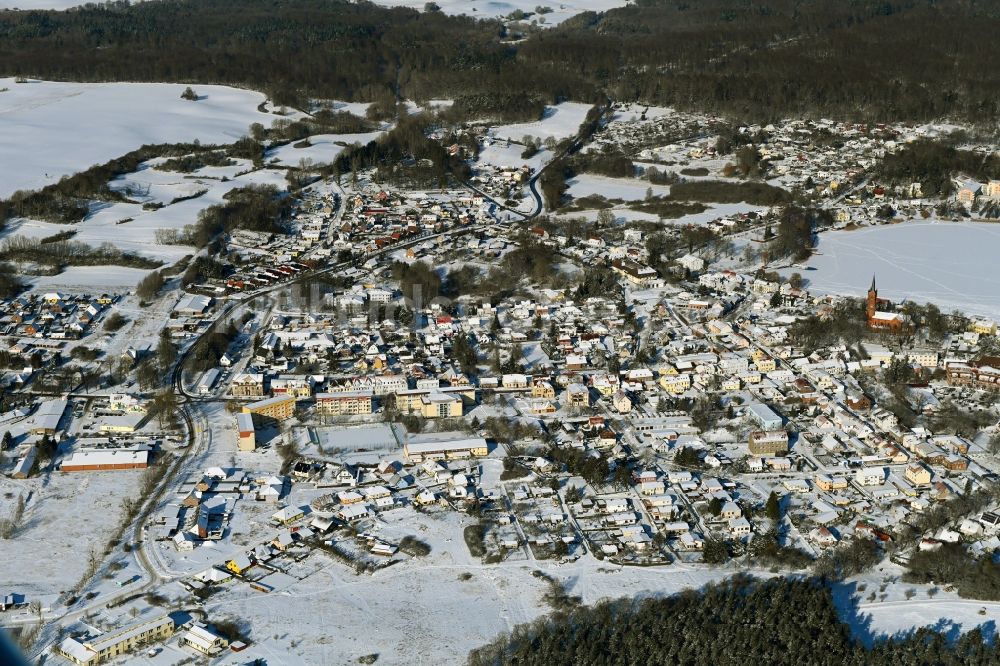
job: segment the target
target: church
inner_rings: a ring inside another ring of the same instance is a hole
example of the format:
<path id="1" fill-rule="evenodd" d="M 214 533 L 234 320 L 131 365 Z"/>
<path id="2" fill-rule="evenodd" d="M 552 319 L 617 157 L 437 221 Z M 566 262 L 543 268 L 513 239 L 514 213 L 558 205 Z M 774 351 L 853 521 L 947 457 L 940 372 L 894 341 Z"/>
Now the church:
<path id="1" fill-rule="evenodd" d="M 879 307 L 891 307 L 891 302 L 885 299 L 879 299 L 874 276 L 867 294 L 866 305 L 866 322 L 869 329 L 897 334 L 903 333 L 906 327 L 906 319 L 904 315 L 879 309 Z"/>

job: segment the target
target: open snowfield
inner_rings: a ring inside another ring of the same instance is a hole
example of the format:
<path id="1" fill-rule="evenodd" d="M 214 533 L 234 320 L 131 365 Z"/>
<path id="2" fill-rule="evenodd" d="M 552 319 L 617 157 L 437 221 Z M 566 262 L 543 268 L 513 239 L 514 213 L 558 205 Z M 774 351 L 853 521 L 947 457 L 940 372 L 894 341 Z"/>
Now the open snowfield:
<path id="1" fill-rule="evenodd" d="M 108 242 L 121 250 L 171 263 L 196 251 L 190 246 L 157 243 L 157 231 L 161 229 L 181 230 L 197 221 L 199 213 L 205 208 L 224 202 L 223 196 L 233 189 L 253 184 L 272 184 L 280 188 L 286 187 L 283 171 L 265 169 L 237 175 L 239 171 L 251 168 L 247 162 L 229 167 L 207 167 L 193 174 L 184 174 L 153 169 L 150 163 L 143 164 L 137 172 L 123 176 L 111 182 L 112 189 L 126 191 L 135 201 L 163 203 L 165 207 L 147 211 L 138 203 L 97 203 L 88 218 L 75 225 L 63 225 L 23 219 L 16 220 L 5 228 L 0 238 L 20 236 L 40 238 L 68 230 L 78 231 L 72 239 L 96 247 Z M 30 280 L 35 287 L 69 289 L 132 287 L 150 271 L 132 268 L 95 266 L 91 267 L 70 267 L 57 275 L 34 278 Z M 204 192 L 195 198 L 171 203 L 175 198 L 189 196 Z"/>
<path id="2" fill-rule="evenodd" d="M 124 498 L 134 496 L 139 484 L 140 472 L 62 473 L 54 472 L 45 477 L 26 480 L 1 479 L 0 491 L 32 495 L 27 502 L 21 528 L 12 539 L 0 539 L 0 588 L 32 597 L 55 595 L 74 586 L 87 567 L 90 550 L 101 550 L 121 517 L 121 503 Z"/>
<path id="3" fill-rule="evenodd" d="M 526 165 L 532 168 L 536 171 L 553 158 L 551 151 L 543 148 L 530 158 L 525 159 L 520 156 L 524 150 L 524 145 L 517 143 L 512 143 L 508 145 L 506 141 L 498 141 L 484 147 L 480 150 L 478 164 L 482 166 L 489 165 L 500 167 L 508 166 L 513 167 L 520 167 Z"/>
<path id="4" fill-rule="evenodd" d="M 587 11 L 603 11 L 628 4 L 626 0 L 572 0 L 568 2 L 558 2 L 540 3 L 535 0 L 476 1 L 472 0 L 438 0 L 437 3 L 443 12 L 450 15 L 459 15 L 464 14 L 477 18 L 487 19 L 507 16 L 518 9 L 526 13 L 534 13 L 536 6 L 547 6 L 553 11 L 543 15 L 541 25 L 554 26 L 580 13 Z M 0 0 L 0 9 L 44 10 L 49 9 L 61 10 L 79 6 L 85 4 L 79 0 Z M 392 7 L 403 6 L 423 11 L 426 0 L 377 0 L 376 4 Z M 540 18 L 536 14 L 527 20 Z"/>
<path id="5" fill-rule="evenodd" d="M 172 143 L 199 140 L 204 143 L 231 143 L 246 133 L 250 124 L 257 122 L 269 125 L 275 116 L 257 111 L 257 107 L 266 97 L 261 93 L 220 86 L 199 85 L 194 88 L 201 98 L 197 101 L 182 100 L 179 96 L 186 86 L 178 84 L 114 83 L 70 83 L 39 81 L 17 84 L 10 78 L 0 78 L 0 89 L 9 88 L 0 98 L 0 198 L 22 189 L 35 189 L 57 181 L 61 177 L 117 157 L 148 143 Z"/>
<path id="6" fill-rule="evenodd" d="M 946 311 L 958 309 L 969 313 L 1000 317 L 1000 274 L 997 270 L 996 256 L 1000 248 L 1000 224 L 933 222 L 913 222 L 820 234 L 818 252 L 807 263 L 810 270 L 786 269 L 784 275 L 799 271 L 807 281 L 808 288 L 819 293 L 837 293 L 863 296 L 875 274 L 880 296 L 898 303 L 903 300 L 934 303 Z"/>
<path id="7" fill-rule="evenodd" d="M 545 26 L 554 26 L 576 15 L 586 11 L 604 11 L 627 4 L 627 0 L 571 0 L 567 2 L 539 2 L 535 0 L 505 0 L 501 1 L 491 0 L 436 0 L 442 11 L 450 15 L 464 14 L 477 18 L 486 18 L 506 17 L 516 10 L 533 14 L 527 21 L 539 20 L 539 24 Z M 404 6 L 423 11 L 426 0 L 375 0 L 376 4 L 387 6 Z M 547 6 L 553 11 L 542 15 L 534 14 L 535 7 Z"/>
<path id="8" fill-rule="evenodd" d="M 598 195 L 608 199 L 621 199 L 627 201 L 636 201 L 645 199 L 647 189 L 651 188 L 654 196 L 668 196 L 670 192 L 670 187 L 665 185 L 652 185 L 646 181 L 637 179 L 615 178 L 589 174 L 580 174 L 567 181 L 570 195 L 579 198 L 594 195 Z"/>
<path id="9" fill-rule="evenodd" d="M 412 520 L 408 514 L 409 528 L 429 519 L 434 533 L 419 531 L 419 537 L 434 545 L 430 557 L 403 562 L 370 575 L 357 575 L 341 564 L 332 562 L 306 577 L 264 596 L 236 586 L 205 605 L 213 616 L 228 615 L 250 622 L 256 642 L 250 650 L 274 664 L 321 663 L 354 663 L 362 654 L 379 653 L 379 663 L 461 663 L 470 650 L 490 641 L 498 634 L 550 612 L 542 597 L 547 590 L 547 583 L 531 574 L 537 568 L 563 583 L 568 594 L 581 596 L 585 604 L 627 596 L 664 596 L 732 576 L 736 570 L 676 565 L 664 568 L 620 567 L 603 563 L 588 556 L 575 563 L 561 565 L 545 561 L 511 561 L 498 565 L 483 565 L 469 557 L 462 542 L 458 516 Z M 864 603 L 851 610 L 850 596 L 859 596 L 849 585 L 836 597 L 844 618 L 858 638 L 868 645 L 882 638 L 928 625 L 944 629 L 967 631 L 979 625 L 995 623 L 1000 615 L 1000 604 L 962 600 L 942 590 L 931 598 L 927 587 L 893 583 L 888 585 L 886 602 Z M 905 600 L 905 591 L 914 588 L 914 599 Z M 767 572 L 751 572 L 766 577 Z"/>
<path id="10" fill-rule="evenodd" d="M 956 594 L 933 586 L 908 584 L 898 580 L 905 569 L 886 562 L 878 570 L 886 575 L 877 575 L 873 570 L 851 581 L 833 586 L 833 598 L 843 621 L 849 624 L 853 635 L 868 647 L 878 640 L 929 625 L 953 638 L 982 624 L 985 635 L 996 637 L 997 623 L 1000 619 L 1000 603 L 961 598 Z M 876 591 L 879 597 L 872 602 L 870 595 Z M 905 598 L 908 592 L 912 594 L 912 599 Z"/>
<path id="11" fill-rule="evenodd" d="M 574 102 L 564 102 L 558 105 L 546 107 L 541 120 L 531 122 L 497 126 L 491 129 L 490 135 L 497 138 L 503 139 L 508 138 L 519 141 L 526 136 L 544 140 L 550 137 L 559 140 L 575 135 L 586 116 L 592 105 Z"/>
<path id="12" fill-rule="evenodd" d="M 78 291 L 86 293 L 98 290 L 120 291 L 133 289 L 150 271 L 145 269 L 117 266 L 70 266 L 57 275 L 49 276 L 27 276 L 23 279 L 34 288 L 40 290 L 60 290 L 74 292 Z"/>
<path id="13" fill-rule="evenodd" d="M 312 146 L 297 148 L 292 144 L 287 144 L 268 151 L 266 161 L 270 163 L 276 161 L 280 164 L 288 166 L 298 166 L 302 159 L 309 160 L 313 165 L 330 164 L 347 147 L 353 144 L 365 145 L 381 136 L 382 132 L 371 132 L 356 134 L 336 134 L 316 135 L 308 138 Z"/>
<path id="14" fill-rule="evenodd" d="M 691 225 L 704 225 L 718 219 L 736 216 L 745 213 L 766 211 L 767 207 L 753 205 L 740 202 L 732 204 L 706 204 L 710 206 L 704 211 L 670 219 L 661 219 L 655 214 L 618 207 L 611 210 L 620 221 L 662 222 L 663 224 L 684 226 Z M 565 217 L 581 217 L 590 221 L 597 220 L 598 210 L 584 210 L 558 214 Z"/>
<path id="15" fill-rule="evenodd" d="M 236 616 L 251 622 L 257 644 L 252 647 L 255 656 L 264 656 L 270 664 L 354 663 L 362 655 L 379 652 L 379 663 L 463 663 L 468 651 L 521 623 L 528 622 L 550 610 L 541 598 L 548 584 L 530 573 L 536 568 L 563 581 L 570 594 L 581 595 L 586 603 L 632 594 L 661 595 L 700 585 L 727 576 L 728 572 L 674 567 L 668 570 L 614 567 L 590 558 L 562 566 L 549 562 L 510 561 L 500 565 L 483 565 L 469 555 L 463 541 L 459 517 L 453 514 L 430 520 L 433 533 L 417 531 L 420 538 L 432 543 L 433 551 L 427 558 L 401 563 L 370 575 L 358 575 L 340 563 L 332 562 L 313 575 L 264 596 L 240 587 L 210 600 L 205 607 L 211 614 Z M 414 519 L 407 511 L 407 522 L 419 522 L 427 518 Z"/>

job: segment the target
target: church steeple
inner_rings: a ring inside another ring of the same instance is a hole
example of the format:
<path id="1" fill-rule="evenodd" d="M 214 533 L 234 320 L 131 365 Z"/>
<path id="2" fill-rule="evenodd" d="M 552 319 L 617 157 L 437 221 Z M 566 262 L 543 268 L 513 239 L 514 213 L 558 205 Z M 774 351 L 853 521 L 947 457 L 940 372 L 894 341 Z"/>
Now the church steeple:
<path id="1" fill-rule="evenodd" d="M 866 297 L 866 316 L 869 324 L 877 311 L 878 301 L 877 292 L 874 273 L 873 275 L 871 285 Z"/>

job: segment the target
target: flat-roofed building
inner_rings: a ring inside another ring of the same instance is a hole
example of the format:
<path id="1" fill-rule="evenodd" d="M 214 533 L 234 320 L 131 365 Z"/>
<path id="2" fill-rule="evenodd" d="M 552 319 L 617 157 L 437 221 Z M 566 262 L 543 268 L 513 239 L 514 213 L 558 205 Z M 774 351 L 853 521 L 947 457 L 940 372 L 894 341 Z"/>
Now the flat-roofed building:
<path id="1" fill-rule="evenodd" d="M 774 430 L 772 431 L 754 431 L 750 433 L 748 446 L 751 454 L 759 456 L 769 456 L 787 452 L 788 450 L 788 433 L 783 430 Z"/>
<path id="2" fill-rule="evenodd" d="M 147 417 L 146 413 L 138 412 L 133 412 L 121 415 L 101 416 L 97 424 L 98 430 L 103 433 L 132 433 L 141 428 Z"/>
<path id="3" fill-rule="evenodd" d="M 476 437 L 450 440 L 434 440 L 411 442 L 404 443 L 404 453 L 408 459 L 414 462 L 420 462 L 426 460 L 433 460 L 454 459 L 472 457 L 480 457 L 488 455 L 488 447 L 485 439 Z"/>
<path id="4" fill-rule="evenodd" d="M 364 415 L 373 413 L 372 399 L 373 391 L 368 389 L 317 394 L 315 398 L 317 414 L 328 416 Z"/>
<path id="5" fill-rule="evenodd" d="M 762 430 L 769 431 L 780 429 L 783 422 L 781 417 L 777 414 L 768 406 L 762 403 L 753 403 L 747 406 L 747 412 L 751 419 L 757 423 Z"/>
<path id="6" fill-rule="evenodd" d="M 246 413 L 238 413 L 236 416 L 238 435 L 238 448 L 242 451 L 254 451 L 256 448 L 255 435 L 255 429 L 252 414 Z"/>
<path id="7" fill-rule="evenodd" d="M 461 417 L 463 412 L 463 402 L 461 397 L 438 392 L 433 392 L 428 395 L 422 396 L 419 407 L 420 415 L 426 418 Z"/>
<path id="8" fill-rule="evenodd" d="M 472 387 L 465 386 L 461 387 L 444 387 L 436 389 L 398 391 L 394 396 L 396 409 L 402 413 L 418 413 L 427 418 L 434 418 L 440 416 L 461 416 L 465 400 L 475 401 L 475 391 Z"/>
<path id="9" fill-rule="evenodd" d="M 173 634 L 175 627 L 174 622 L 169 615 L 164 614 L 151 619 L 134 622 L 91 638 L 65 638 L 56 649 L 60 654 L 79 666 L 92 666 L 105 662 L 132 651 L 141 645 L 165 639 Z"/>
<path id="10" fill-rule="evenodd" d="M 137 469 L 143 469 L 149 466 L 149 450 L 118 449 L 116 450 L 83 450 L 75 452 L 61 464 L 60 471 L 65 472 L 98 471 L 111 471 Z"/>
<path id="11" fill-rule="evenodd" d="M 294 396 L 286 395 L 282 395 L 262 400 L 247 404 L 243 408 L 243 413 L 255 415 L 280 421 L 284 421 L 290 418 L 294 415 L 296 400 Z"/>

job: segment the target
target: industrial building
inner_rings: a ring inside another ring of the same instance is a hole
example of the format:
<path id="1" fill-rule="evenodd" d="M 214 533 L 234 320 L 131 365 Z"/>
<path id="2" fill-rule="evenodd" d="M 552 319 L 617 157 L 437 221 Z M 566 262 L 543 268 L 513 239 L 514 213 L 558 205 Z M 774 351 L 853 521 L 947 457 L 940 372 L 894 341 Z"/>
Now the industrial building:
<path id="1" fill-rule="evenodd" d="M 404 444 L 404 453 L 411 462 L 420 462 L 426 460 L 434 460 L 451 459 L 486 456 L 488 452 L 488 447 L 485 439 L 477 437 L 442 441 L 430 441 L 408 442 Z"/>
<path id="2" fill-rule="evenodd" d="M 82 450 L 74 453 L 62 463 L 59 469 L 63 472 L 94 471 L 103 471 L 141 469 L 148 467 L 149 455 L 149 450 L 123 449 L 116 450 Z"/>

